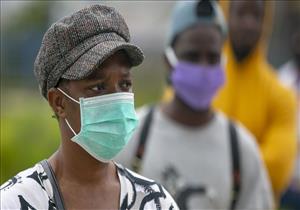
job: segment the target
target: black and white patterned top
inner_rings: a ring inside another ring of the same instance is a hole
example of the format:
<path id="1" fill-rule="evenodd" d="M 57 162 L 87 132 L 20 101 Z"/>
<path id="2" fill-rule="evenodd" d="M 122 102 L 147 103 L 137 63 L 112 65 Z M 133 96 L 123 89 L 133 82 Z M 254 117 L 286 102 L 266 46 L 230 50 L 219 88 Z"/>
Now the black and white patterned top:
<path id="1" fill-rule="evenodd" d="M 1 209 L 3 210 L 10 209 L 8 210 L 17 209 L 49 209 L 53 210 L 58 209 L 53 197 L 54 189 L 44 169 L 40 163 L 38 163 L 33 167 L 19 173 L 11 179 L 4 183 L 1 187 Z M 125 168 L 118 164 L 116 164 L 121 187 L 120 200 L 120 209 L 163 209 L 178 209 L 176 203 L 166 190 L 159 184 L 153 181 L 135 173 Z"/>

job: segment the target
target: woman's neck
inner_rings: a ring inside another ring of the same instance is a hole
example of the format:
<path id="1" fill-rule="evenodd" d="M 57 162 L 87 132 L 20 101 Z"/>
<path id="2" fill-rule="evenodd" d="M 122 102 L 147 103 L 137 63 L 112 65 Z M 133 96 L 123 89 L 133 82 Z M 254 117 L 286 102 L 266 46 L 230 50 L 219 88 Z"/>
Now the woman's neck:
<path id="1" fill-rule="evenodd" d="M 52 155 L 49 159 L 51 165 L 58 180 L 66 180 L 73 181 L 77 183 L 98 183 L 104 181 L 112 181 L 117 179 L 117 171 L 115 164 L 111 161 L 107 163 L 100 162 L 87 153 L 81 146 L 67 138 L 62 140 L 62 143 L 57 152 Z M 112 176 L 113 173 L 116 176 Z"/>

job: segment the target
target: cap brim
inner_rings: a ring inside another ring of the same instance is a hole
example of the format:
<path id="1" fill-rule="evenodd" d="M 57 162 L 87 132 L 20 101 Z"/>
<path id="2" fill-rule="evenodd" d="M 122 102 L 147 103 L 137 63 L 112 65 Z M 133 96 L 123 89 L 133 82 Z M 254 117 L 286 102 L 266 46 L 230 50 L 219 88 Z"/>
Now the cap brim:
<path id="1" fill-rule="evenodd" d="M 69 68 L 66 71 L 61 77 L 65 79 L 72 80 L 78 80 L 83 79 L 90 75 L 95 69 L 95 67 L 101 65 L 105 60 L 116 52 L 120 50 L 125 50 L 125 51 L 129 57 L 132 66 L 136 66 L 142 63 L 144 59 L 144 55 L 140 48 L 132 44 L 121 41 L 107 41 L 98 44 L 85 53 Z"/>

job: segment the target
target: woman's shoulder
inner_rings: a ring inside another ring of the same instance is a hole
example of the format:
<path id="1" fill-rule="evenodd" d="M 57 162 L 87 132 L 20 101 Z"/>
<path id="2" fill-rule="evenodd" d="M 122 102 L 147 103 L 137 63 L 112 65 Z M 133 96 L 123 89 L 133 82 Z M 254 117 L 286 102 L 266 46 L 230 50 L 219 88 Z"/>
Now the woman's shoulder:
<path id="1" fill-rule="evenodd" d="M 52 192 L 51 185 L 45 172 L 40 164 L 36 164 L 36 165 L 20 172 L 16 175 L 1 185 L 1 209 L 48 209 L 49 205 L 53 203 L 51 197 L 52 197 L 50 193 Z"/>

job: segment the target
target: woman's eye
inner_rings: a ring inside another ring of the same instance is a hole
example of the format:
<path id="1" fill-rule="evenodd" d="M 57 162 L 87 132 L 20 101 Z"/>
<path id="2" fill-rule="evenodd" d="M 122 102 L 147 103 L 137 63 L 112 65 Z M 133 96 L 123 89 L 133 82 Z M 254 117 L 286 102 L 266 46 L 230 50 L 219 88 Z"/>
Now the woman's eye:
<path id="1" fill-rule="evenodd" d="M 100 91 L 105 89 L 105 84 L 103 83 L 99 84 L 97 84 L 97 85 L 92 87 L 91 89 L 95 91 Z"/>

